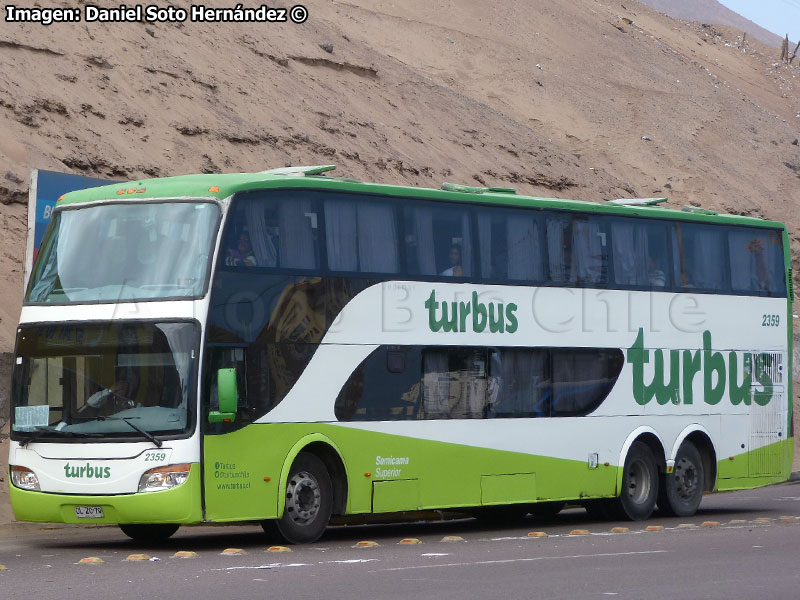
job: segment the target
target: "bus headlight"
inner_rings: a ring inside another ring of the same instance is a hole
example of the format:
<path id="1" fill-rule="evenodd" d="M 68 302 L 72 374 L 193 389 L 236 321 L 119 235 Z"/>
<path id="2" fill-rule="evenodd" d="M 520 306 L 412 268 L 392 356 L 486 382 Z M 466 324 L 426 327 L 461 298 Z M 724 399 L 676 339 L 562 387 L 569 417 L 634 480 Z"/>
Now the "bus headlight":
<path id="1" fill-rule="evenodd" d="M 181 464 L 177 465 L 171 465 L 154 468 L 147 471 L 141 476 L 139 484 L 139 492 L 148 492 L 168 490 L 177 486 L 185 482 L 188 477 L 190 470 L 190 464 Z"/>
<path id="2" fill-rule="evenodd" d="M 38 478 L 33 471 L 25 467 L 12 465 L 10 468 L 11 470 L 11 481 L 14 486 L 24 490 L 39 491 L 40 489 Z"/>

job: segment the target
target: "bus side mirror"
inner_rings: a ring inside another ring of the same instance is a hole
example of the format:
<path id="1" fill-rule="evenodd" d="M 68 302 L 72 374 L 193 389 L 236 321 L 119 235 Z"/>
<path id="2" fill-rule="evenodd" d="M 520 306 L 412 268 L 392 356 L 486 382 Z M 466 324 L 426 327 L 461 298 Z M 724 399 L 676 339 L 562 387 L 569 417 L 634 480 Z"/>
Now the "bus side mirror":
<path id="1" fill-rule="evenodd" d="M 238 390 L 236 368 L 225 368 L 217 370 L 218 410 L 209 412 L 209 423 L 216 423 L 233 422 L 238 408 Z"/>

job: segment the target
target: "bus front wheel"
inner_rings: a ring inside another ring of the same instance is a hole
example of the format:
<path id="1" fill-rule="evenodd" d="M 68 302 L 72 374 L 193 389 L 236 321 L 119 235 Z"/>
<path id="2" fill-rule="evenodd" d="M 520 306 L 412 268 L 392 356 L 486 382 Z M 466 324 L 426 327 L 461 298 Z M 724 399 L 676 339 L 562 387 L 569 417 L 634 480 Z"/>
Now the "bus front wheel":
<path id="1" fill-rule="evenodd" d="M 314 542 L 321 536 L 328 524 L 332 513 L 333 499 L 333 488 L 331 479 L 323 462 L 316 456 L 310 453 L 300 452 L 292 465 L 286 486 L 284 515 L 279 519 L 264 521 L 261 526 L 268 535 L 293 544 Z"/>
<path id="2" fill-rule="evenodd" d="M 661 487 L 658 498 L 658 507 L 664 513 L 670 516 L 688 517 L 696 513 L 703 496 L 705 478 L 702 458 L 695 445 L 686 440 L 680 447 L 676 456 L 673 472 L 662 476 Z"/>
<path id="3" fill-rule="evenodd" d="M 123 533 L 132 539 L 139 542 L 152 543 L 160 542 L 164 541 L 173 535 L 179 528 L 179 524 L 120 524 L 119 526 Z"/>
<path id="4" fill-rule="evenodd" d="M 649 446 L 642 442 L 637 441 L 632 444 L 625 461 L 623 473 L 622 491 L 617 503 L 623 516 L 631 520 L 646 520 L 652 513 L 657 502 L 659 484 L 658 467 L 653 453 Z"/>

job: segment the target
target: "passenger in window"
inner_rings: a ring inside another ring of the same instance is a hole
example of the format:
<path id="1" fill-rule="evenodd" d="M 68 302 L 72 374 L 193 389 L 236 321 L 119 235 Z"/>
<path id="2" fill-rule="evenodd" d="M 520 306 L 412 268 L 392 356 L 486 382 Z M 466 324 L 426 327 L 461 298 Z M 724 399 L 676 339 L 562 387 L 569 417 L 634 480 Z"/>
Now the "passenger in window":
<path id="1" fill-rule="evenodd" d="M 664 287 L 666 284 L 666 276 L 664 271 L 659 268 L 652 256 L 648 257 L 648 276 L 649 282 L 652 287 Z"/>
<path id="2" fill-rule="evenodd" d="M 440 273 L 441 276 L 452 276 L 459 277 L 463 276 L 462 260 L 461 255 L 461 246 L 458 244 L 453 244 L 450 246 L 449 257 L 449 261 L 451 266 Z"/>
<path id="3" fill-rule="evenodd" d="M 251 267 L 256 266 L 256 259 L 253 251 L 249 233 L 245 231 L 239 234 L 237 247 L 229 249 L 224 263 L 229 266 L 240 266 Z"/>

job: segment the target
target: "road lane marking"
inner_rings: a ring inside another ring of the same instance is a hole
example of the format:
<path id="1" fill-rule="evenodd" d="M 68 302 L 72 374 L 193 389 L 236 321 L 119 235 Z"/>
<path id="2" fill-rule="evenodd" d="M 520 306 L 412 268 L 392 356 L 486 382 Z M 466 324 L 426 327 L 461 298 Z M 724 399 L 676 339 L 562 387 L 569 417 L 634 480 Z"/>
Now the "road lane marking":
<path id="1" fill-rule="evenodd" d="M 380 559 L 371 558 L 369 559 L 350 559 L 340 560 L 320 561 L 320 564 L 354 564 L 372 562 L 378 562 Z"/>
<path id="2" fill-rule="evenodd" d="M 215 570 L 224 570 L 228 571 L 233 570 L 266 570 L 279 568 L 290 567 L 313 566 L 308 563 L 291 563 L 287 564 L 279 563 L 273 563 L 271 564 L 255 566 L 239 566 L 229 567 L 221 569 L 212 569 Z"/>
<path id="3" fill-rule="evenodd" d="M 615 553 L 603 553 L 572 555 L 549 557 L 534 557 L 467 562 L 456 563 L 434 564 L 420 565 L 404 567 L 397 567 L 382 569 L 373 572 L 397 571 L 421 569 L 484 565 L 507 564 L 522 562 L 531 562 L 551 560 L 572 559 L 610 557 L 659 554 L 670 552 L 666 550 L 653 550 L 651 551 L 638 551 Z"/>

